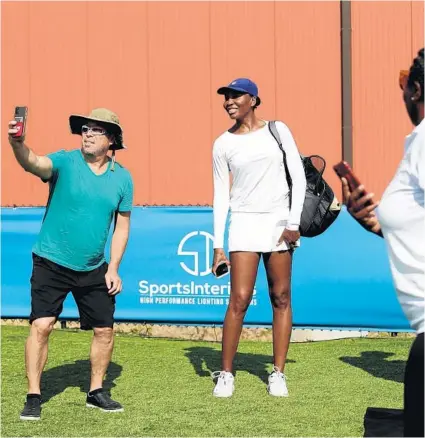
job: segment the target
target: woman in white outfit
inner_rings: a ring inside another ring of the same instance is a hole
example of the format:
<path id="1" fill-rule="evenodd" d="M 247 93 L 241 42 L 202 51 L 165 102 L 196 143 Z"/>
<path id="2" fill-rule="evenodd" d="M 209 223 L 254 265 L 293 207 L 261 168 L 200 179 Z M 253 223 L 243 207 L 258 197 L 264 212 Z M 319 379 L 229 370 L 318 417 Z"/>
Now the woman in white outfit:
<path id="1" fill-rule="evenodd" d="M 425 133 L 424 110 L 424 49 L 421 48 L 409 71 L 400 71 L 400 85 L 403 90 L 403 97 L 407 112 L 415 128 L 406 139 L 404 147 L 404 155 L 393 179 L 385 191 L 375 215 L 376 203 L 368 204 L 374 194 L 365 194 L 363 185 L 351 192 L 347 182 L 343 179 L 344 200 L 351 215 L 367 230 L 385 238 L 387 245 L 392 275 L 398 298 L 406 316 L 417 335 L 412 345 L 406 365 L 404 383 L 404 437 L 424 437 L 424 364 L 425 300 L 425 214 L 424 201 L 425 179 Z"/>
<path id="2" fill-rule="evenodd" d="M 253 294 L 259 262 L 262 255 L 267 275 L 270 297 L 273 309 L 273 344 L 274 366 L 269 378 L 268 391 L 273 396 L 288 396 L 284 370 L 292 327 L 292 317 L 290 293 L 293 249 L 299 245 L 299 226 L 306 188 L 305 174 L 297 146 L 287 126 L 281 122 L 276 123 L 286 154 L 288 167 L 292 181 L 292 197 L 290 206 L 289 190 L 281 151 L 268 129 L 268 122 L 257 118 L 255 110 L 260 103 L 257 86 L 249 79 L 240 78 L 219 89 L 218 94 L 224 95 L 224 108 L 235 125 L 216 139 L 213 149 L 214 199 L 214 247 L 213 274 L 221 261 L 230 265 L 231 285 L 230 300 L 224 323 L 222 345 L 222 370 L 213 374 L 218 377 L 213 395 L 219 397 L 230 397 L 234 392 L 233 360 L 236 353 L 244 318 Z M 224 234 L 229 207 L 231 212 L 228 244 L 230 262 L 224 251 Z M 230 188 L 229 170 L 233 181 Z"/>

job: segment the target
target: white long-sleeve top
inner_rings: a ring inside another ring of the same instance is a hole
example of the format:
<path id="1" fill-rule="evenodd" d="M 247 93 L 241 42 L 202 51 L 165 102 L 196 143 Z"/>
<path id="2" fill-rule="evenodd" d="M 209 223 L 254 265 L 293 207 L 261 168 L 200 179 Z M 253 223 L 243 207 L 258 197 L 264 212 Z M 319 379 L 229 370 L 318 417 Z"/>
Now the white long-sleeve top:
<path id="1" fill-rule="evenodd" d="M 289 205 L 289 193 L 282 153 L 276 141 L 269 131 L 268 123 L 262 128 L 247 134 L 233 134 L 227 131 L 217 138 L 213 147 L 213 162 L 214 196 L 213 206 L 214 222 L 214 248 L 223 248 L 225 227 L 229 208 L 233 212 L 278 213 L 287 223 L 286 228 L 292 230 L 298 230 L 306 191 L 306 178 L 299 152 L 293 137 L 289 129 L 283 122 L 277 121 L 276 126 L 281 138 L 282 145 L 285 151 L 288 169 L 292 180 L 292 194 L 291 209 Z M 229 170 L 232 174 L 233 180 L 230 188 Z"/>
<path id="2" fill-rule="evenodd" d="M 399 301 L 412 327 L 418 334 L 425 331 L 425 217 L 424 197 L 425 183 L 425 121 L 422 121 L 405 140 L 405 153 L 394 177 L 384 193 L 378 209 L 378 216 L 387 245 L 391 270 Z"/>

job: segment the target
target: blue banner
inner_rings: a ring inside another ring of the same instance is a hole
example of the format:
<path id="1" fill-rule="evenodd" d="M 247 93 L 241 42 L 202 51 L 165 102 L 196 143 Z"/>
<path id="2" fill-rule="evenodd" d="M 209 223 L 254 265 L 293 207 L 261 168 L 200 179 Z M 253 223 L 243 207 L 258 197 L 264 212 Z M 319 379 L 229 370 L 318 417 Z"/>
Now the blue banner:
<path id="1" fill-rule="evenodd" d="M 140 321 L 179 324 L 222 324 L 230 294 L 229 276 L 217 280 L 211 273 L 212 251 L 212 212 L 210 208 L 194 207 L 147 208 L 136 207 L 133 212 L 129 244 L 120 269 L 124 290 L 117 298 L 116 317 L 118 321 Z M 330 229 L 322 235 L 312 239 L 304 238 L 294 256 L 292 294 L 294 326 L 301 327 L 398 331 L 411 330 L 396 298 L 389 269 L 384 240 L 368 233 L 355 223 L 344 210 Z M 37 236 L 44 212 L 43 208 L 3 208 L 1 214 L 2 280 L 1 317 L 28 318 L 30 311 L 30 279 L 32 267 L 31 250 Z M 261 262 L 253 299 L 245 320 L 246 325 L 270 325 L 273 319 L 264 268 Z M 70 294 L 65 302 L 62 319 L 78 319 L 77 309 Z"/>

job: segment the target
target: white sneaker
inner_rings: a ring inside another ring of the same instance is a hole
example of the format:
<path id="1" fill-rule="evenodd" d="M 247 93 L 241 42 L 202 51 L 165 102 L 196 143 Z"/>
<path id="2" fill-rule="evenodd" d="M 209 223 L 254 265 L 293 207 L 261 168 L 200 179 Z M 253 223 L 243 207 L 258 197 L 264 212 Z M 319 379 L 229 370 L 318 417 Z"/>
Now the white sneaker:
<path id="1" fill-rule="evenodd" d="M 213 396 L 223 398 L 231 397 L 233 394 L 235 388 L 234 383 L 234 377 L 231 372 L 220 371 L 216 371 L 211 374 L 212 378 L 214 379 L 218 377 L 216 385 L 213 391 Z"/>
<path id="2" fill-rule="evenodd" d="M 278 397 L 288 397 L 288 391 L 286 383 L 286 376 L 281 372 L 279 370 L 275 365 L 272 372 L 268 378 L 268 384 L 267 389 L 270 395 Z"/>

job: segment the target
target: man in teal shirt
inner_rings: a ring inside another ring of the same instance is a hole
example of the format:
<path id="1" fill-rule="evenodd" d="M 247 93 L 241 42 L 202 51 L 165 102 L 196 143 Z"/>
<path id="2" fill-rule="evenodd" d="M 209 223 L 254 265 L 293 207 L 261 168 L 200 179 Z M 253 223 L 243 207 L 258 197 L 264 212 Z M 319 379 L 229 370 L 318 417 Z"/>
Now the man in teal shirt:
<path id="1" fill-rule="evenodd" d="M 118 270 L 128 239 L 133 198 L 133 184 L 130 172 L 115 161 L 115 151 L 124 148 L 122 130 L 117 116 L 111 111 L 100 108 L 92 111 L 88 117 L 76 115 L 70 117 L 71 132 L 82 136 L 82 149 L 69 151 L 64 150 L 44 156 L 37 156 L 25 143 L 23 137 L 14 137 L 17 131 L 14 120 L 9 125 L 9 140 L 18 163 L 27 171 L 49 183 L 49 198 L 39 236 L 33 248 L 33 270 L 31 280 L 31 298 L 30 333 L 26 343 L 26 366 L 28 382 L 28 394 L 21 416 L 21 420 L 39 420 L 41 412 L 41 375 L 47 359 L 48 339 L 55 323 L 62 310 L 64 300 L 71 291 L 79 309 L 81 329 L 94 331 L 90 354 L 91 368 L 90 390 L 87 395 L 86 406 L 117 412 L 123 411 L 122 406 L 111 398 L 102 388 L 103 380 L 111 358 L 114 343 L 113 332 L 115 297 L 122 290 L 122 282 Z M 111 224 L 114 219 L 115 225 L 111 247 L 111 258 L 108 265 L 105 260 L 104 252 Z M 112 150 L 112 159 L 108 155 L 108 150 Z"/>

